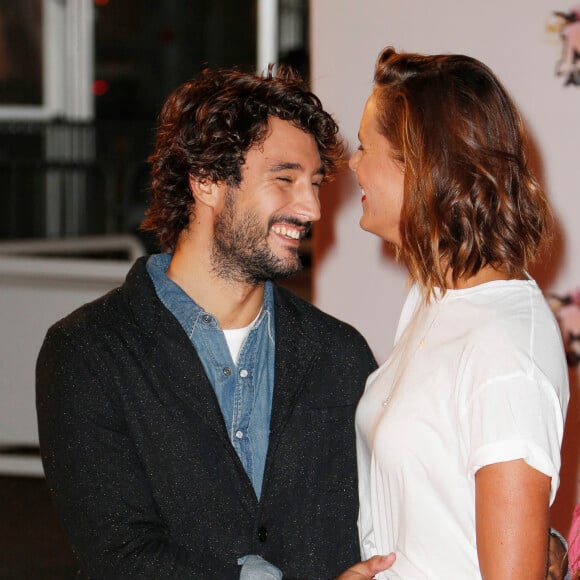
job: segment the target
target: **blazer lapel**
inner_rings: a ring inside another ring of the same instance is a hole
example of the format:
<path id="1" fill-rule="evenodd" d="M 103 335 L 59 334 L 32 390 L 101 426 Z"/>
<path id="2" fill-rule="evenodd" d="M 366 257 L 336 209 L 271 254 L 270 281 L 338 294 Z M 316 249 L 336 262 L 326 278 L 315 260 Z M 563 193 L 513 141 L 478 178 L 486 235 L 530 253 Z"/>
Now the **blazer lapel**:
<path id="1" fill-rule="evenodd" d="M 169 389 L 189 408 L 197 415 L 198 419 L 212 430 L 220 440 L 225 454 L 224 461 L 230 461 L 233 468 L 240 474 L 240 480 L 245 491 L 241 498 L 250 510 L 255 508 L 256 497 L 251 483 L 236 452 L 229 440 L 224 419 L 212 386 L 206 374 L 199 356 L 179 323 L 158 299 L 151 281 L 145 269 L 145 260 L 140 260 L 130 273 L 125 286 L 127 300 L 133 312 L 135 319 L 148 341 L 144 356 L 158 361 L 159 384 Z"/>
<path id="2" fill-rule="evenodd" d="M 167 368 L 169 372 L 172 390 L 185 404 L 195 412 L 199 421 L 209 427 L 217 436 L 220 440 L 225 454 L 224 461 L 230 461 L 232 466 L 238 473 L 240 483 L 245 492 L 240 494 L 240 500 L 251 513 L 255 508 L 257 499 L 251 482 L 237 454 L 228 437 L 224 419 L 212 386 L 206 374 L 197 352 L 183 331 L 180 325 L 175 321 L 176 328 L 171 328 L 171 337 L 163 342 L 172 345 L 168 351 Z M 160 324 L 159 332 L 167 331 Z M 166 376 L 164 381 L 169 384 Z"/>
<path id="3" fill-rule="evenodd" d="M 275 382 L 272 407 L 270 437 L 268 455 L 269 459 L 275 452 L 284 426 L 304 388 L 309 373 L 318 356 L 320 344 L 306 333 L 301 322 L 300 313 L 291 305 L 284 301 L 276 304 L 275 322 L 276 330 L 275 371 Z"/>

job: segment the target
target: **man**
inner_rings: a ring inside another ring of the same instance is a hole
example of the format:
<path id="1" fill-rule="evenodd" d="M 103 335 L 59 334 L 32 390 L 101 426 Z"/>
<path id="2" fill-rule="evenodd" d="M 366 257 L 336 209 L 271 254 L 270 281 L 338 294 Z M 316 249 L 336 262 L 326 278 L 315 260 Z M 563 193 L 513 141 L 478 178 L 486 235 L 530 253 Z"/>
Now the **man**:
<path id="1" fill-rule="evenodd" d="M 356 521 L 358 509 L 353 415 L 366 378 L 377 366 L 364 339 L 349 326 L 328 316 L 270 281 L 299 270 L 298 247 L 313 222 L 320 218 L 319 187 L 333 172 L 342 153 L 335 122 L 293 75 L 258 77 L 231 71 L 208 71 L 178 88 L 167 100 L 162 111 L 152 163 L 152 200 L 143 228 L 156 234 L 165 253 L 137 261 L 123 286 L 73 313 L 50 329 L 37 362 L 37 402 L 41 448 L 47 481 L 84 575 L 93 579 L 136 578 L 276 578 L 329 579 L 359 560 Z M 381 568 L 361 563 L 351 573 L 371 575 Z"/>
<path id="2" fill-rule="evenodd" d="M 555 529 L 552 528 L 549 533 L 548 554 L 548 566 L 546 580 L 565 580 L 570 578 L 568 568 L 568 547 L 566 539 Z"/>

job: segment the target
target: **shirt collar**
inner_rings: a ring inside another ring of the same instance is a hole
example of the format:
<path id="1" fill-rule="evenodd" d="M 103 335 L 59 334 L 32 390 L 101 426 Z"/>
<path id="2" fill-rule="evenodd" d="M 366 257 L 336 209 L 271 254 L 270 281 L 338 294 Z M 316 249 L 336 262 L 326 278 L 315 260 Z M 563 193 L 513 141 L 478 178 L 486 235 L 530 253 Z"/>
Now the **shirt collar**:
<path id="1" fill-rule="evenodd" d="M 214 326 L 218 326 L 217 321 L 213 315 L 205 311 L 165 274 L 172 259 L 172 254 L 152 254 L 147 261 L 147 270 L 152 280 L 158 297 L 165 306 L 176 318 L 182 326 L 187 334 L 191 338 L 198 320 L 203 316 L 212 315 Z M 264 291 L 264 297 L 261 312 L 254 324 L 256 327 L 266 316 L 268 320 L 269 332 L 274 332 L 272 327 L 274 308 L 273 285 L 272 281 L 266 281 Z"/>

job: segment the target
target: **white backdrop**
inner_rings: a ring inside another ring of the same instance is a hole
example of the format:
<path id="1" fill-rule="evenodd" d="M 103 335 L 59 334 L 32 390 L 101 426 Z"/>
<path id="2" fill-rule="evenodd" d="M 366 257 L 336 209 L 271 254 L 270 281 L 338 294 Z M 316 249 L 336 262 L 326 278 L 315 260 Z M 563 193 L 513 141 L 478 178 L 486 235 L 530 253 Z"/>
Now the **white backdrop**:
<path id="1" fill-rule="evenodd" d="M 554 10 L 569 11 L 575 3 L 550 0 L 487 0 L 403 0 L 311 0 L 311 59 L 313 89 L 336 118 L 351 149 L 356 146 L 358 125 L 364 102 L 371 90 L 374 62 L 381 48 L 388 45 L 400 50 L 431 53 L 440 52 L 464 53 L 482 60 L 494 70 L 520 106 L 537 150 L 537 167 L 552 202 L 560 232 L 552 254 L 534 274 L 545 291 L 565 293 L 580 285 L 580 86 L 564 86 L 564 79 L 554 74 L 562 48 L 558 35 L 548 31 Z M 359 230 L 360 190 L 346 170 L 343 175 L 323 192 L 323 219 L 314 232 L 314 299 L 319 307 L 353 324 L 366 336 L 380 362 L 389 354 L 405 290 L 406 271 L 394 262 L 379 239 Z M 577 395 L 569 410 L 562 484 L 552 517 L 560 529 L 567 531 L 568 517 L 577 492 L 580 422 Z"/>

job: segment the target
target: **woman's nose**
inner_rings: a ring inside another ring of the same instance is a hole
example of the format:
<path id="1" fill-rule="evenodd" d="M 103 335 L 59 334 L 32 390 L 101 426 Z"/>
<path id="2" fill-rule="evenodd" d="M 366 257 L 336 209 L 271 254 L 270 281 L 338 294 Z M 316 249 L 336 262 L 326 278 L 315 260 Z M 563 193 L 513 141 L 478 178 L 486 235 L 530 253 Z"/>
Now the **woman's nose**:
<path id="1" fill-rule="evenodd" d="M 360 156 L 360 150 L 357 149 L 351 156 L 349 160 L 349 167 L 353 172 L 356 171 L 356 170 Z"/>

